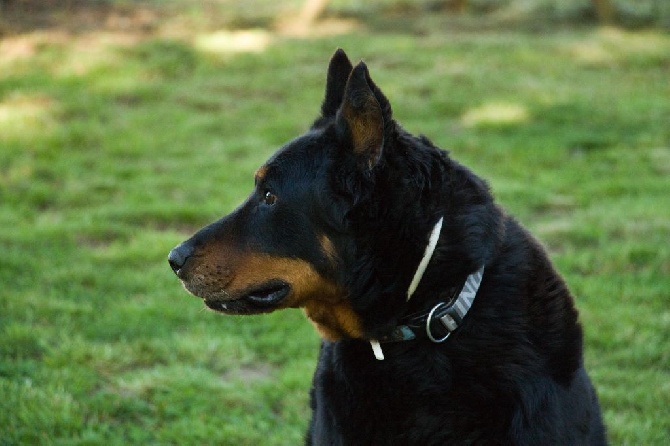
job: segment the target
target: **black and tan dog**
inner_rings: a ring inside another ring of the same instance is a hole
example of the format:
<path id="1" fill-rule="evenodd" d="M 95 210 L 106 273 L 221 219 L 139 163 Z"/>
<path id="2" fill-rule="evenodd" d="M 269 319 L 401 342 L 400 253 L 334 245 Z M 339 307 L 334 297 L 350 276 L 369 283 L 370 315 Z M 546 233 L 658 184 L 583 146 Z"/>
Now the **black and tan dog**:
<path id="1" fill-rule="evenodd" d="M 486 183 L 423 137 L 411 136 L 393 119 L 389 102 L 371 79 L 364 62 L 354 67 L 340 49 L 331 59 L 320 117 L 305 134 L 286 144 L 256 172 L 256 189 L 233 213 L 206 227 L 170 252 L 169 263 L 188 291 L 200 297 L 209 308 L 226 314 L 256 314 L 284 308 L 302 308 L 323 338 L 311 394 L 313 414 L 307 435 L 307 445 L 434 445 L 459 444 L 573 445 L 605 444 L 605 434 L 596 395 L 584 368 L 582 356 L 582 332 L 570 293 L 538 243 L 519 224 L 495 205 Z"/>

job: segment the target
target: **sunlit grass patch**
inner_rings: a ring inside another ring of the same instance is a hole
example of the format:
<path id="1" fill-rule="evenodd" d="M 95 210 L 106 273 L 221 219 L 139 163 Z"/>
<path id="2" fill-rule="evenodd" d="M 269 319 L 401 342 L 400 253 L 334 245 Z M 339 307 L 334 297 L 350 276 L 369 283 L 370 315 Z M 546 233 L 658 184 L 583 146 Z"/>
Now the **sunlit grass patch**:
<path id="1" fill-rule="evenodd" d="M 464 125 L 473 127 L 492 126 L 502 126 L 514 124 L 522 124 L 529 119 L 527 108 L 519 104 L 505 103 L 486 103 L 481 106 L 469 110 L 462 116 L 461 121 Z"/>
<path id="2" fill-rule="evenodd" d="M 263 52 L 270 44 L 272 40 L 271 34 L 265 30 L 257 29 L 255 30 L 229 31 L 216 31 L 212 33 L 199 35 L 195 41 L 195 48 L 206 53 L 221 54 L 252 52 Z"/>
<path id="3" fill-rule="evenodd" d="M 632 63 L 641 64 L 667 64 L 670 60 L 670 47 L 665 39 L 661 38 L 657 33 L 649 32 L 630 32 L 615 28 L 607 27 L 579 41 L 572 41 L 566 47 L 569 54 L 579 62 L 588 66 L 601 67 L 624 65 Z"/>
<path id="4" fill-rule="evenodd" d="M 0 141 L 19 140 L 30 141 L 40 137 L 54 128 L 57 122 L 58 104 L 54 99 L 46 95 L 40 94 L 13 93 L 3 98 L 0 97 Z"/>

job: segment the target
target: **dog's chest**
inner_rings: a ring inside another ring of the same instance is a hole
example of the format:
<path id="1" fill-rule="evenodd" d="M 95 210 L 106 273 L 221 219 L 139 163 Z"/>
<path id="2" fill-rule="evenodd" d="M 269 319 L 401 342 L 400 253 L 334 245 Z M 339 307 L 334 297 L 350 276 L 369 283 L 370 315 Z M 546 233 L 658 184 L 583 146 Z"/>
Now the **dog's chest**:
<path id="1" fill-rule="evenodd" d="M 403 364 L 400 368 L 389 359 L 384 363 L 377 362 L 368 346 L 362 345 L 362 356 L 334 354 L 331 350 L 323 352 L 314 380 L 313 398 L 312 445 L 386 444 L 423 445 L 440 444 L 455 439 L 456 432 L 451 417 L 457 409 L 449 403 L 451 393 L 446 375 L 434 376 L 427 369 L 411 370 L 419 364 Z"/>

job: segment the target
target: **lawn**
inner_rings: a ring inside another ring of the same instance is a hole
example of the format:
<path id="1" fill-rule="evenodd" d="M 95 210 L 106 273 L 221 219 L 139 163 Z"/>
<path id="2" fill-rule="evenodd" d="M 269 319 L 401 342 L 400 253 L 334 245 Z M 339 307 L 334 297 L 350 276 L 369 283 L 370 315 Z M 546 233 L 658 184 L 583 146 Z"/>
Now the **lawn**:
<path id="1" fill-rule="evenodd" d="M 0 39 L 0 391 L 0 444 L 148 444 L 299 445 L 308 419 L 307 394 L 320 340 L 299 310 L 248 318 L 215 315 L 183 290 L 165 260 L 170 249 L 201 226 L 231 211 L 251 190 L 254 170 L 281 144 L 308 128 L 321 103 L 327 61 L 336 47 L 344 47 L 353 59 L 365 58 L 373 77 L 394 104 L 395 115 L 411 132 L 424 133 L 489 181 L 498 200 L 542 240 L 575 296 L 585 328 L 586 364 L 598 390 L 612 444 L 666 445 L 670 437 L 670 36 L 661 32 L 589 28 L 532 30 L 459 27 L 439 15 L 413 16 L 402 22 L 389 10 L 387 19 L 364 23 L 368 13 L 334 22 L 315 35 L 296 37 L 261 28 L 241 32 L 236 26 L 266 26 L 271 2 L 257 12 L 240 6 L 230 15 L 172 1 L 168 11 L 131 7 L 129 2 L 94 27 L 95 16 L 81 14 L 61 27 L 32 29 L 6 35 Z"/>

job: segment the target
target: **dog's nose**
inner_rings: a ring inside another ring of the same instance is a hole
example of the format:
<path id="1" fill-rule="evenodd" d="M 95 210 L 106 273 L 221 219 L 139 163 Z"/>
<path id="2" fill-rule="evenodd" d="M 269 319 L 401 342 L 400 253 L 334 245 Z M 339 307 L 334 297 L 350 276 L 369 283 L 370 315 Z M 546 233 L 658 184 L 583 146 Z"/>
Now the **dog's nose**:
<path id="1" fill-rule="evenodd" d="M 185 264 L 188 258 L 192 256 L 194 250 L 192 244 L 182 243 L 170 251 L 168 257 L 168 261 L 173 271 L 178 275 L 181 270 Z"/>

